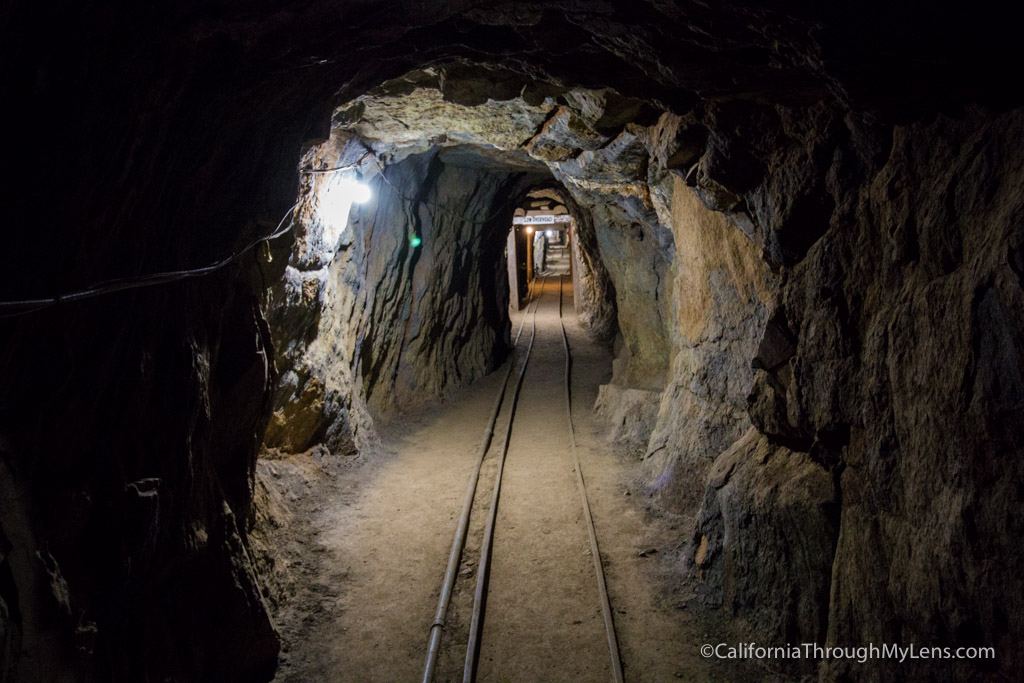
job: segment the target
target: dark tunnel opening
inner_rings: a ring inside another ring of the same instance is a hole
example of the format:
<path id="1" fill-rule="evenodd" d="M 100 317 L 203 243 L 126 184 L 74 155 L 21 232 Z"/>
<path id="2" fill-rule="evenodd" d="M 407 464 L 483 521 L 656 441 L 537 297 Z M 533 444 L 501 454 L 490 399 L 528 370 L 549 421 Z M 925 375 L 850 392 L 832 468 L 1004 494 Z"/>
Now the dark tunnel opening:
<path id="1" fill-rule="evenodd" d="M 0 680 L 281 680 L 417 677 L 466 470 L 506 368 L 525 427 L 509 436 L 508 484 L 496 538 L 491 621 L 516 634 L 500 652 L 486 636 L 475 661 L 483 677 L 612 679 L 617 665 L 629 680 L 792 678 L 930 680 L 1013 678 L 1022 661 L 1021 453 L 1024 397 L 1022 248 L 1022 92 L 1004 77 L 1023 62 L 1013 10 L 759 6 L 751 3 L 508 3 L 438 5 L 375 3 L 141 6 L 110 11 L 15 1 L 0 14 L 0 84 L 11 120 L 0 135 L 6 177 L 0 277 Z M 546 195 L 572 216 L 568 274 L 547 275 L 528 246 L 514 268 L 541 274 L 510 303 L 509 232 Z M 703 639 L 729 644 L 982 648 L 971 653 L 901 662 L 833 655 L 704 657 Z M 321 210 L 341 178 L 368 183 L 373 196 L 327 220 Z M 590 611 L 580 618 L 558 599 L 524 600 L 549 584 L 567 586 Z M 470 588 L 457 588 L 445 631 L 468 632 Z M 619 663 L 595 654 L 602 616 L 618 630 Z M 591 594 L 590 557 L 605 568 L 611 620 Z M 590 504 L 601 548 L 587 545 L 582 510 Z M 458 675 L 455 654 L 442 648 L 440 677 Z M 470 539 L 463 559 L 478 568 L 483 551 Z M 582 509 L 570 477 L 586 471 Z M 471 539 L 487 513 L 486 503 L 469 518 Z"/>

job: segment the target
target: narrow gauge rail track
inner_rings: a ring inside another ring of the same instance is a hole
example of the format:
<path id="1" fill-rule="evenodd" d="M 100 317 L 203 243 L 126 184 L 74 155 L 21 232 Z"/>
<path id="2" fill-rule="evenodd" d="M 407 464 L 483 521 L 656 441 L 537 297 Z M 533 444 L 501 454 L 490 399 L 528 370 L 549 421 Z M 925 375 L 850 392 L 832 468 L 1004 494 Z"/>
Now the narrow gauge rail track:
<path id="1" fill-rule="evenodd" d="M 474 470 L 471 474 L 448 560 L 447 568 L 441 588 L 436 614 L 430 629 L 427 658 L 421 683 L 429 683 L 433 680 L 453 590 L 466 541 L 466 537 L 482 466 L 490 450 L 499 413 L 509 393 L 509 384 L 516 366 L 520 368 L 511 395 L 503 438 L 496 454 L 497 466 L 480 553 L 463 673 L 463 683 L 475 681 L 480 639 L 482 632 L 491 553 L 503 473 L 520 393 L 537 332 L 537 310 L 549 276 L 542 276 L 539 295 L 532 286 L 528 306 L 520 323 L 513 346 L 517 351 L 526 319 L 531 318 L 530 338 L 522 357 L 513 360 L 499 389 L 477 455 Z M 558 315 L 562 345 L 565 356 L 565 408 L 571 461 L 574 469 L 581 506 L 587 529 L 611 666 L 611 679 L 617 683 L 624 681 L 617 639 L 595 530 L 583 475 L 578 456 L 571 402 L 571 354 L 562 314 L 564 276 L 558 276 Z"/>

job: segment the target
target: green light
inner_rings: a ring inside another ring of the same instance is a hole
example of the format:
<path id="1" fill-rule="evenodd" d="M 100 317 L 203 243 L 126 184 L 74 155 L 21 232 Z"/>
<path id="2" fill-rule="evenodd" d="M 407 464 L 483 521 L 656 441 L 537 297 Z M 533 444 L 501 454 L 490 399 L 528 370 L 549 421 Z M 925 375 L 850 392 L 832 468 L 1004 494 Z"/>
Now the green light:
<path id="1" fill-rule="evenodd" d="M 409 239 L 410 243 L 413 248 L 419 247 L 422 242 L 421 238 L 417 235 L 413 234 Z"/>

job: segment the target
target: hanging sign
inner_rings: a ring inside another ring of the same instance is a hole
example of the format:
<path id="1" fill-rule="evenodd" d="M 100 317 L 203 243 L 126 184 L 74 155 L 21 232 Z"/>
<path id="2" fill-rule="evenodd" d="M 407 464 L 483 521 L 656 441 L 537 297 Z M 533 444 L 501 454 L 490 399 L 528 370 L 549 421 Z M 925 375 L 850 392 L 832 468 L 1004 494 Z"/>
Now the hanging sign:
<path id="1" fill-rule="evenodd" d="M 540 215 L 526 216 L 517 216 L 513 217 L 513 224 L 519 225 L 522 224 L 539 225 L 561 223 L 570 223 L 572 219 L 570 215 L 566 214 L 557 215 L 545 214 Z"/>

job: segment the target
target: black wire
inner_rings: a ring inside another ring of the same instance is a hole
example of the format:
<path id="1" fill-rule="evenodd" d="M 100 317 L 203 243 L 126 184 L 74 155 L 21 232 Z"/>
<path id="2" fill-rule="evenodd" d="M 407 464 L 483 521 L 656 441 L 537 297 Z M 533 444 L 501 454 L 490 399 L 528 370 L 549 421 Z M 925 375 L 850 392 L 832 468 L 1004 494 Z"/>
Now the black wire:
<path id="1" fill-rule="evenodd" d="M 202 276 L 218 270 L 233 262 L 261 243 L 277 238 L 292 229 L 294 222 L 282 227 L 287 219 L 304 199 L 300 199 L 284 213 L 272 235 L 257 238 L 238 251 L 225 258 L 206 266 L 185 270 L 156 273 L 150 275 L 106 280 L 81 290 L 62 295 L 32 299 L 0 302 L 0 311 L 7 309 L 24 309 L 8 313 L 0 313 L 0 319 L 25 315 L 60 304 L 78 301 L 110 293 L 164 284 Z M 377 156 L 371 151 L 367 151 L 353 164 L 327 169 L 298 169 L 304 174 L 324 174 L 357 168 L 368 157 L 372 157 L 379 169 L 382 178 L 399 197 L 411 203 L 430 207 L 434 210 L 469 224 L 484 224 L 497 218 L 516 199 L 509 199 L 488 217 L 481 219 L 469 219 L 448 210 L 434 203 L 409 197 L 387 178 L 384 167 Z"/>
<path id="2" fill-rule="evenodd" d="M 359 167 L 368 156 L 373 156 L 372 151 L 367 151 L 355 162 L 348 165 L 325 169 L 299 169 L 299 173 L 312 174 L 325 174 L 348 170 L 352 170 Z"/>
<path id="3" fill-rule="evenodd" d="M 32 313 L 49 307 L 56 304 L 47 303 L 39 305 L 23 310 L 4 314 L 0 314 L 0 319 L 12 318 Z M 15 303 L 13 302 L 5 302 L 1 305 L 6 305 L 6 303 Z"/>
<path id="4" fill-rule="evenodd" d="M 293 223 L 284 226 L 286 220 L 303 200 L 299 200 L 286 211 L 272 234 L 255 239 L 240 250 L 223 259 L 206 266 L 186 270 L 162 272 L 144 276 L 122 278 L 104 281 L 91 286 L 86 289 L 58 296 L 16 301 L 0 302 L 0 309 L 27 308 L 12 314 L 3 315 L 4 318 L 31 313 L 51 306 L 78 301 L 110 293 L 158 285 L 202 276 L 220 269 L 233 262 L 261 243 L 280 237 L 292 228 Z"/>

